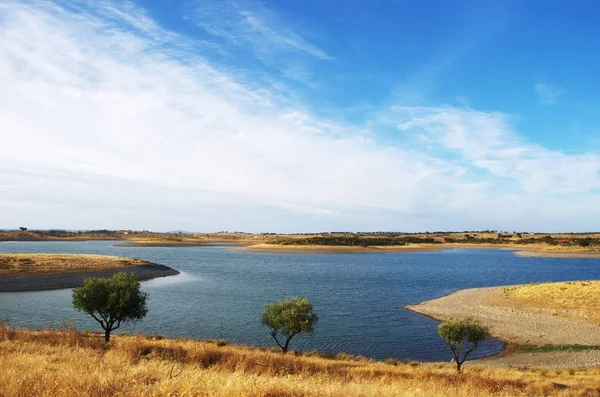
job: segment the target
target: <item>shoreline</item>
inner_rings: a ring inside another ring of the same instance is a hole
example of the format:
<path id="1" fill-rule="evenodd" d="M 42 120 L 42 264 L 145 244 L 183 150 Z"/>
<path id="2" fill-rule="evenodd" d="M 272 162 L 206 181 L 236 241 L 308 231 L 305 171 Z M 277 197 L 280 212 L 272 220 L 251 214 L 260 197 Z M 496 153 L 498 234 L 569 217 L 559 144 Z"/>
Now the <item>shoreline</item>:
<path id="1" fill-rule="evenodd" d="M 307 254 L 366 253 L 399 252 L 438 252 L 456 249 L 492 249 L 513 251 L 514 255 L 525 257 L 560 258 L 581 258 L 600 259 L 600 251 L 575 251 L 545 250 L 528 247 L 511 245 L 479 244 L 418 244 L 398 246 L 370 246 L 366 247 L 358 246 L 333 246 L 311 245 L 283 245 L 263 243 L 262 244 L 246 245 L 240 245 L 230 250 L 241 252 L 268 253 Z"/>
<path id="2" fill-rule="evenodd" d="M 490 303 L 500 297 L 505 286 L 458 290 L 442 297 L 430 300 L 414 305 L 405 305 L 406 309 L 437 320 L 443 321 L 467 314 L 480 321 L 490 327 L 491 336 L 504 341 L 520 345 L 530 344 L 543 345 L 600 345 L 600 326 L 581 320 L 552 315 L 553 310 L 494 305 Z"/>
<path id="3" fill-rule="evenodd" d="M 554 246 L 534 246 L 518 244 L 491 244 L 487 243 L 477 244 L 464 243 L 412 244 L 397 246 L 370 246 L 316 245 L 296 245 L 270 244 L 262 240 L 241 239 L 237 240 L 221 239 L 176 241 L 164 240 L 155 241 L 116 238 L 46 238 L 42 239 L 28 238 L 3 238 L 0 242 L 62 242 L 116 241 L 112 245 L 116 247 L 162 247 L 166 248 L 187 247 L 229 247 L 230 251 L 260 253 L 305 254 L 339 254 L 399 252 L 438 252 L 456 249 L 492 249 L 513 251 L 513 254 L 522 257 L 585 259 L 600 259 L 600 250 L 555 248 Z"/>
<path id="4" fill-rule="evenodd" d="M 102 270 L 67 272 L 62 272 L 47 274 L 25 275 L 21 274 L 17 275 L 3 275 L 0 279 L 0 293 L 7 292 L 25 292 L 51 290 L 73 288 L 81 286 L 85 278 L 94 277 L 110 277 L 115 274 L 121 272 L 129 272 L 138 276 L 141 281 L 162 277 L 178 275 L 180 272 L 167 266 L 153 263 L 149 263 L 141 265 L 131 266 L 123 268 L 110 268 Z"/>
<path id="5" fill-rule="evenodd" d="M 597 351 L 568 351 L 528 352 L 520 350 L 520 346 L 570 345 L 591 346 L 600 345 L 600 327 L 596 324 L 578 319 L 558 316 L 555 310 L 549 309 L 506 306 L 497 306 L 492 303 L 502 298 L 503 290 L 520 285 L 466 289 L 459 290 L 438 298 L 422 302 L 415 305 L 405 305 L 405 309 L 438 321 L 445 321 L 449 319 L 468 315 L 490 328 L 490 336 L 505 343 L 505 350 L 495 355 L 473 360 L 471 365 L 484 364 L 484 365 L 509 367 L 518 366 L 541 366 L 557 368 L 600 366 L 600 358 Z"/>
<path id="6" fill-rule="evenodd" d="M 557 258 L 585 258 L 600 259 L 600 251 L 581 251 L 577 252 L 557 251 L 545 251 L 541 250 L 537 251 L 524 249 L 526 250 L 518 250 L 513 253 L 516 255 L 522 257 L 534 257 Z"/>
<path id="7" fill-rule="evenodd" d="M 427 246 L 417 245 L 393 246 L 370 246 L 366 247 L 358 246 L 333 246 L 311 245 L 289 245 L 267 244 L 256 244 L 254 245 L 240 246 L 229 249 L 232 251 L 242 252 L 265 253 L 300 254 L 336 254 L 359 253 L 405 252 L 432 252 L 443 251 L 444 247 L 436 247 L 436 245 Z"/>
<path id="8" fill-rule="evenodd" d="M 112 245 L 118 247 L 189 247 L 212 246 L 242 246 L 243 244 L 233 242 L 221 241 L 210 241 L 204 242 L 200 241 L 196 242 L 195 241 L 169 242 L 146 242 L 142 241 L 138 242 L 131 240 L 120 240 L 122 241 Z"/>

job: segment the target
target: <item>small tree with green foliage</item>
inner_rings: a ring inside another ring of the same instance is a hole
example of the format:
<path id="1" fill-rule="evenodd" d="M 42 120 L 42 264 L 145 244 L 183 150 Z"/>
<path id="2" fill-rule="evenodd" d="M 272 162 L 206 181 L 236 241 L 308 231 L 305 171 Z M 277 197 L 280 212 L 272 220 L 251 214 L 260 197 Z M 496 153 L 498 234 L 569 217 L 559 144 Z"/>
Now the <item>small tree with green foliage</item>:
<path id="1" fill-rule="evenodd" d="M 265 304 L 265 309 L 262 316 L 262 324 L 271 328 L 271 335 L 284 354 L 288 351 L 289 343 L 296 334 L 301 333 L 311 333 L 315 324 L 318 320 L 318 316 L 313 312 L 313 308 L 311 303 L 308 299 L 300 297 L 295 297 L 288 300 L 275 303 Z"/>
<path id="2" fill-rule="evenodd" d="M 475 350 L 479 345 L 479 343 L 486 339 L 489 335 L 488 329 L 475 320 L 469 317 L 452 319 L 439 325 L 438 329 L 438 333 L 450 348 L 453 354 L 456 365 L 457 372 L 461 372 L 461 366 L 467 358 L 469 354 Z"/>
<path id="3" fill-rule="evenodd" d="M 140 291 L 139 277 L 131 273 L 122 272 L 114 275 L 110 278 L 91 278 L 85 279 L 81 287 L 73 289 L 73 307 L 90 315 L 100 324 L 105 333 L 105 342 L 109 341 L 111 332 L 119 328 L 122 322 L 132 321 L 142 319 L 147 313 L 147 294 Z"/>

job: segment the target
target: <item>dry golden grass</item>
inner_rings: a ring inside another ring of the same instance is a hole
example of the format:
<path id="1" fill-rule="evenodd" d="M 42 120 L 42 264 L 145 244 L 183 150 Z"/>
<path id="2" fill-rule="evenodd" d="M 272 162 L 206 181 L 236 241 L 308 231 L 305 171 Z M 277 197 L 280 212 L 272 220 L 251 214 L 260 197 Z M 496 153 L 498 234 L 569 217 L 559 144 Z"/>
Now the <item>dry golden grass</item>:
<path id="1" fill-rule="evenodd" d="M 44 274 L 70 272 L 97 270 L 116 268 L 146 264 L 149 263 L 147 261 L 111 256 L 79 254 L 0 254 L 0 275 L 33 274 Z"/>
<path id="2" fill-rule="evenodd" d="M 600 305 L 600 281 L 579 281 L 575 282 L 565 282 L 532 284 L 502 288 L 502 297 L 496 297 L 493 303 L 500 306 L 509 306 L 519 308 L 529 308 L 551 310 L 553 315 L 581 319 L 598 324 L 600 320 L 600 313 L 598 309 Z"/>
<path id="3" fill-rule="evenodd" d="M 600 369 L 560 371 L 500 369 L 469 367 L 460 375 L 448 364 L 386 363 L 343 357 L 337 360 L 313 356 L 275 353 L 265 349 L 231 346 L 213 343 L 183 340 L 168 340 L 153 337 L 116 335 L 109 345 L 104 344 L 100 335 L 79 333 L 73 328 L 60 331 L 37 331 L 12 330 L 5 326 L 0 326 L 0 396 L 132 396 L 147 395 L 249 397 L 322 396 L 338 397 L 367 396 L 385 397 L 392 396 L 441 396 L 445 395 L 466 396 L 515 396 L 519 395 L 540 396 L 600 396 Z"/>

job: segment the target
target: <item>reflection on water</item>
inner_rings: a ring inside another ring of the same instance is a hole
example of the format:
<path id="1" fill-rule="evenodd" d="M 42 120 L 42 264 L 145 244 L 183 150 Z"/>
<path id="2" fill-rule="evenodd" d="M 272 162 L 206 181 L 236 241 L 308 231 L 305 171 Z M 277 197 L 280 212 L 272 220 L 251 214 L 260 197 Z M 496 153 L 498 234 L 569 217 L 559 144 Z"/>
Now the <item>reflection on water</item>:
<path id="1" fill-rule="evenodd" d="M 135 257 L 170 266 L 182 272 L 179 276 L 161 278 L 143 282 L 143 290 L 149 293 L 149 314 L 144 320 L 121 327 L 122 331 L 133 332 L 137 330 L 177 337 L 225 339 L 237 343 L 272 346 L 268 330 L 261 325 L 260 318 L 265 303 L 299 295 L 310 297 L 320 318 L 313 335 L 296 337 L 292 343 L 294 349 L 344 352 L 382 359 L 393 357 L 400 359 L 446 361 L 450 359 L 450 352 L 436 333 L 438 322 L 403 309 L 404 305 L 416 303 L 444 295 L 457 289 L 522 283 L 600 278 L 600 259 L 565 259 L 517 257 L 508 251 L 490 250 L 458 250 L 432 253 L 318 254 L 307 255 L 251 253 L 232 251 L 222 246 L 184 247 L 116 247 L 109 241 L 86 242 L 22 242 L 0 243 L 0 252 L 27 252 L 86 253 Z M 0 318 L 9 318 L 14 325 L 34 327 L 59 324 L 62 319 L 73 320 L 80 329 L 96 329 L 97 325 L 90 317 L 76 311 L 71 307 L 71 290 L 15 293 L 0 293 Z M 499 341 L 489 340 L 476 352 L 480 355 L 493 354 L 503 348 Z"/>
<path id="2" fill-rule="evenodd" d="M 141 282 L 142 289 L 148 289 L 159 288 L 176 284 L 182 284 L 196 281 L 201 279 L 202 277 L 198 275 L 194 275 L 187 272 L 180 271 L 179 275 L 163 277 L 147 280 Z"/>

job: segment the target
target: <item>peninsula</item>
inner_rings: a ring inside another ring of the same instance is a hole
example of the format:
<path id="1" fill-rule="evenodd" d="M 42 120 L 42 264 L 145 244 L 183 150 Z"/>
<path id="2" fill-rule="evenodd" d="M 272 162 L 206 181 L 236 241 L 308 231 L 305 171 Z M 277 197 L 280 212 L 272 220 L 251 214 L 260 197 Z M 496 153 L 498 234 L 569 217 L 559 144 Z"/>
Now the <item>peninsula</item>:
<path id="1" fill-rule="evenodd" d="M 523 285 L 460 290 L 443 297 L 413 305 L 405 306 L 410 310 L 442 321 L 468 315 L 489 327 L 492 335 L 508 343 L 508 354 L 477 361 L 494 365 L 513 366 L 581 367 L 600 366 L 600 356 L 596 350 L 600 350 L 600 317 L 596 309 L 600 303 L 600 281 L 579 281 L 575 282 L 539 283 Z"/>
<path id="2" fill-rule="evenodd" d="M 70 288 L 79 286 L 86 277 L 109 277 L 118 272 L 125 271 L 134 273 L 142 280 L 179 274 L 179 272 L 167 266 L 151 263 L 143 260 L 99 255 L 71 254 L 0 254 L 0 292 L 11 292 Z"/>

